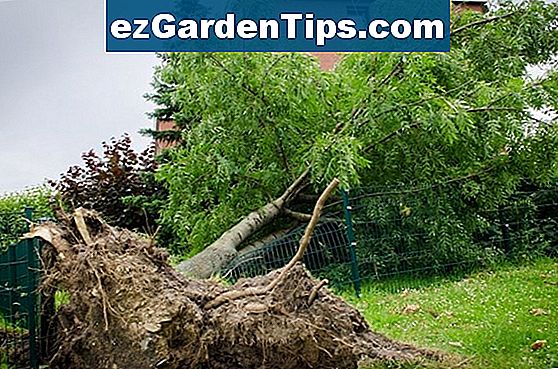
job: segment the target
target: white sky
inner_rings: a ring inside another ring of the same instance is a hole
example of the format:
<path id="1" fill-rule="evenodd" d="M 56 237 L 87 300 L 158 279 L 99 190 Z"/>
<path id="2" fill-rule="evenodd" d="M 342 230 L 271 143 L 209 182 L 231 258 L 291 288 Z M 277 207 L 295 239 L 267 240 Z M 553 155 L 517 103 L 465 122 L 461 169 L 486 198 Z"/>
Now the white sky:
<path id="1" fill-rule="evenodd" d="M 152 126 L 153 122 L 144 115 L 153 108 L 142 96 L 149 91 L 153 68 L 157 61 L 154 55 L 108 55 L 104 53 L 103 32 L 103 0 L 0 0 L 0 193 L 17 190 L 43 182 L 45 178 L 55 178 L 72 164 L 81 164 L 80 153 L 100 146 L 101 142 L 126 132 L 130 133 L 137 148 L 144 148 L 149 141 L 138 134 L 139 129 Z"/>

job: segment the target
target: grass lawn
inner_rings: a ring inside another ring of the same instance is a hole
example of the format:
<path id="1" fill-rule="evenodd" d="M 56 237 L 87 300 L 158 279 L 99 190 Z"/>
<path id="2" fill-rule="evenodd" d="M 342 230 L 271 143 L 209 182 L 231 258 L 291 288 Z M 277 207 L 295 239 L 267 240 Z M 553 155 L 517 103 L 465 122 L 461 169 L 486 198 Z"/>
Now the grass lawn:
<path id="1" fill-rule="evenodd" d="M 347 294 L 346 298 L 363 313 L 374 330 L 381 332 L 392 338 L 422 346 L 436 348 L 459 355 L 463 360 L 461 367 L 480 369 L 543 369 L 558 368 L 558 262 L 546 258 L 521 267 L 502 267 L 495 271 L 478 273 L 460 281 L 448 281 L 432 286 L 397 292 L 386 292 L 386 286 L 381 284 L 370 284 L 365 286 L 360 300 Z M 539 344 L 545 347 L 535 349 L 531 347 L 537 340 L 546 341 Z M 423 368 L 419 365 L 410 367 Z"/>

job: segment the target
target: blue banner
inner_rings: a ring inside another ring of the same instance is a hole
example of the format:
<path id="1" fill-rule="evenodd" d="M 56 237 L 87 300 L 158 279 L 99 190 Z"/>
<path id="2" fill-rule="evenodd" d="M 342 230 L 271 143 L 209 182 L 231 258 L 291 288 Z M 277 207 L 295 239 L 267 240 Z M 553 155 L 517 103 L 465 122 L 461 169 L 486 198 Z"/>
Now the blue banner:
<path id="1" fill-rule="evenodd" d="M 450 2 L 445 0 L 212 0 L 105 0 L 106 14 L 106 52 L 190 52 L 197 51 L 220 52 L 230 51 L 317 52 L 323 51 L 342 52 L 449 52 L 449 24 Z"/>

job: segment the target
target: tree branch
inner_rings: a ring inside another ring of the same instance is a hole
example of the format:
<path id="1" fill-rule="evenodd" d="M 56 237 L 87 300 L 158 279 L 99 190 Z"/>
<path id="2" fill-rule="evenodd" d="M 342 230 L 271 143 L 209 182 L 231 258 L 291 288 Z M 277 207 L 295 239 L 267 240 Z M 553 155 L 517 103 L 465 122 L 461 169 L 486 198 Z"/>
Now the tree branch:
<path id="1" fill-rule="evenodd" d="M 490 17 L 464 25 L 452 31 L 451 31 L 450 35 L 453 36 L 466 30 L 470 28 L 471 28 L 489 23 L 503 19 L 508 18 L 516 14 L 518 12 L 512 12 L 503 15 Z"/>
<path id="2" fill-rule="evenodd" d="M 461 177 L 458 177 L 441 182 L 435 183 L 430 186 L 426 187 L 417 187 L 409 189 L 403 190 L 399 190 L 379 192 L 365 194 L 353 197 L 350 199 L 355 201 L 361 199 L 373 197 L 377 197 L 389 195 L 398 195 L 418 193 L 430 189 L 435 189 L 449 184 L 461 182 L 466 180 L 475 178 L 480 176 L 493 170 L 493 167 L 488 167 L 488 168 L 480 170 L 474 173 L 469 174 Z M 338 205 L 342 203 L 342 201 L 339 201 L 328 204 L 328 207 Z"/>
<path id="3" fill-rule="evenodd" d="M 308 305 L 311 305 L 315 300 L 320 289 L 328 284 L 330 282 L 326 279 L 324 279 L 317 285 L 313 288 L 308 299 Z"/>
<path id="4" fill-rule="evenodd" d="M 497 111 L 507 111 L 524 112 L 522 111 L 524 110 L 515 108 L 507 107 L 495 107 L 487 106 L 485 107 L 473 108 L 466 110 L 467 112 L 471 113 L 478 112 Z"/>
<path id="5" fill-rule="evenodd" d="M 376 142 L 366 147 L 364 151 L 367 152 L 377 146 L 385 143 L 397 136 L 407 129 L 412 129 L 417 128 L 419 127 L 419 123 L 414 123 L 409 126 L 403 126 L 396 130 L 388 134 Z"/>
<path id="6" fill-rule="evenodd" d="M 176 269 L 180 272 L 191 277 L 200 278 L 207 278 L 232 261 L 238 254 L 239 246 L 255 233 L 271 222 L 281 214 L 283 207 L 295 198 L 304 187 L 309 175 L 309 169 L 306 169 L 289 187 L 280 197 L 260 208 L 250 213 L 235 225 L 225 232 L 215 241 L 201 252 L 193 257 L 182 262 L 177 265 Z"/>
<path id="7" fill-rule="evenodd" d="M 318 200 L 319 196 L 319 195 L 303 193 L 301 193 L 297 196 L 297 200 L 299 200 L 303 202 L 309 202 L 314 203 Z"/>
<path id="8" fill-rule="evenodd" d="M 238 77 L 233 73 L 218 59 L 213 55 L 211 54 L 207 54 L 210 59 L 226 73 L 230 76 L 236 79 Z M 241 85 L 243 89 L 244 89 L 251 94 L 260 99 L 265 103 L 267 103 L 265 97 L 259 94 L 248 85 L 244 82 L 242 82 Z"/>
<path id="9" fill-rule="evenodd" d="M 296 254 L 282 271 L 279 277 L 270 284 L 270 289 L 273 289 L 294 265 L 302 259 L 303 255 L 307 248 L 315 228 L 321 216 L 321 212 L 332 192 L 336 189 L 340 182 L 336 177 L 324 191 L 318 200 L 314 208 L 312 216 L 303 236 L 298 250 Z"/>
<path id="10" fill-rule="evenodd" d="M 378 112 L 368 120 L 356 123 L 356 129 L 360 128 L 365 124 L 372 120 L 376 119 L 390 112 L 423 104 L 423 103 L 440 98 L 440 94 L 436 94 L 420 98 L 405 104 L 398 105 L 394 105 L 388 108 Z M 475 81 L 469 80 L 457 87 L 446 91 L 440 92 L 446 95 L 452 94 L 454 92 L 464 90 L 468 85 L 473 83 Z M 477 92 L 480 87 L 478 87 L 468 92 L 464 96 L 470 96 Z"/>
<path id="11" fill-rule="evenodd" d="M 365 104 L 368 102 L 372 95 L 376 93 L 378 89 L 391 80 L 391 78 L 403 70 L 405 61 L 405 55 L 403 55 L 397 63 L 393 67 L 389 73 L 376 85 L 370 93 L 364 100 L 360 102 L 360 106 L 353 109 L 351 116 L 347 121 L 339 122 L 336 126 L 333 133 L 336 135 L 344 130 L 348 125 L 356 120 L 365 110 Z"/>
<path id="12" fill-rule="evenodd" d="M 289 203 L 292 199 L 298 195 L 299 190 L 304 182 L 307 180 L 310 172 L 310 168 L 306 168 L 304 172 L 294 181 L 279 199 L 280 200 L 286 202 L 284 203 Z"/>
<path id="13" fill-rule="evenodd" d="M 378 89 L 386 83 L 394 76 L 403 70 L 405 60 L 406 59 L 402 56 L 392 69 L 389 74 L 386 75 L 375 88 L 373 92 L 373 93 L 377 92 Z"/>
<path id="14" fill-rule="evenodd" d="M 308 222 L 312 219 L 312 215 L 300 212 L 293 211 L 289 209 L 285 208 L 283 210 L 284 214 L 296 220 L 303 222 Z"/>

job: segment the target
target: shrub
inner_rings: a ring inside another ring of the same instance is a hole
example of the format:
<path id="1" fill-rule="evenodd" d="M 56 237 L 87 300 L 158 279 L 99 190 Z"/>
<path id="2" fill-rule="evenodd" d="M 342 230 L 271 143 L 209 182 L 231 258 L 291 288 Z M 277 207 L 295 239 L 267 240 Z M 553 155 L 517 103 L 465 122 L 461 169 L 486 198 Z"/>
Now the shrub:
<path id="1" fill-rule="evenodd" d="M 46 218 L 53 217 L 53 212 L 49 202 L 53 192 L 45 186 L 31 188 L 20 192 L 9 193 L 0 197 L 0 249 L 17 241 L 25 231 L 26 227 L 26 222 L 24 216 L 24 210 L 27 206 L 33 210 L 33 219 Z"/>
<path id="2" fill-rule="evenodd" d="M 131 139 L 127 134 L 118 139 L 113 138 L 108 142 L 102 142 L 102 154 L 100 155 L 91 150 L 82 154 L 83 166 L 73 166 L 56 181 L 49 182 L 59 193 L 64 205 L 70 208 L 84 207 L 95 210 L 101 213 L 107 221 L 117 226 L 153 234 L 157 224 L 159 199 L 164 198 L 164 190 L 155 182 L 153 174 L 156 167 L 154 147 L 149 147 L 145 151 L 138 153 L 133 149 Z"/>

